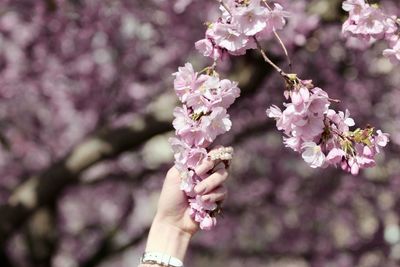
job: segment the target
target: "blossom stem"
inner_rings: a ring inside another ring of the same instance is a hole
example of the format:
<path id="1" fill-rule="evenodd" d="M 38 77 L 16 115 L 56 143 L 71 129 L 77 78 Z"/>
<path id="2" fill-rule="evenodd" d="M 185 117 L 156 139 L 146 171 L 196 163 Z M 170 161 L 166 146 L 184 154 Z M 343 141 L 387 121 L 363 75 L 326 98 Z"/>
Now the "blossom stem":
<path id="1" fill-rule="evenodd" d="M 265 51 L 262 48 L 259 42 L 254 35 L 255 44 L 256 43 L 259 50 L 265 62 L 266 62 L 272 66 L 277 72 L 287 80 L 288 78 L 287 74 L 279 67 L 267 56 Z M 273 30 L 274 34 L 278 40 L 283 50 L 288 61 L 289 69 L 291 69 L 291 61 L 287 51 L 286 47 L 280 37 L 275 30 Z M 223 0 L 217 0 L 225 9 L 230 15 L 232 18 L 232 14 L 229 8 Z M 271 9 L 268 4 L 265 0 L 263 0 L 264 4 L 266 4 L 267 8 L 271 10 Z"/>
<path id="2" fill-rule="evenodd" d="M 329 101 L 336 103 L 340 103 L 341 101 L 338 99 L 336 99 L 328 98 Z"/>
<path id="3" fill-rule="evenodd" d="M 274 28 L 273 32 L 283 50 L 288 61 L 289 70 L 291 71 L 292 67 L 291 59 L 290 58 L 287 49 L 279 35 Z M 266 0 L 263 0 L 263 2 L 270 12 L 271 11 L 273 10 L 268 4 Z"/>
<path id="4" fill-rule="evenodd" d="M 267 8 L 271 11 L 272 11 L 272 9 L 268 4 L 266 0 L 263 0 L 263 2 Z"/>
<path id="5" fill-rule="evenodd" d="M 232 17 L 232 14 L 229 8 L 223 0 L 216 0 L 224 7 L 231 17 Z"/>
<path id="6" fill-rule="evenodd" d="M 290 59 L 287 49 L 279 35 L 274 29 L 273 32 L 283 50 L 288 62 L 288 66 L 290 71 L 291 71 L 292 67 L 291 59 Z"/>
<path id="7" fill-rule="evenodd" d="M 217 63 L 215 60 L 211 66 L 208 66 L 204 68 L 199 72 L 200 74 L 206 72 L 207 72 L 208 75 L 210 71 L 214 71 L 216 67 Z"/>
<path id="8" fill-rule="evenodd" d="M 288 75 L 278 66 L 268 57 L 266 53 L 262 48 L 259 42 L 255 36 L 254 39 L 254 40 L 257 46 L 257 47 L 261 54 L 265 62 L 272 66 L 278 73 L 286 79 L 290 79 Z"/>
<path id="9" fill-rule="evenodd" d="M 326 120 L 330 123 L 335 124 L 337 128 L 337 124 L 329 118 L 325 116 L 325 125 L 328 129 L 330 132 L 335 134 L 344 141 L 349 141 L 347 142 L 353 143 L 354 139 L 353 141 L 350 137 L 344 135 L 336 130 L 337 129 L 332 128 L 329 124 L 326 124 Z"/>

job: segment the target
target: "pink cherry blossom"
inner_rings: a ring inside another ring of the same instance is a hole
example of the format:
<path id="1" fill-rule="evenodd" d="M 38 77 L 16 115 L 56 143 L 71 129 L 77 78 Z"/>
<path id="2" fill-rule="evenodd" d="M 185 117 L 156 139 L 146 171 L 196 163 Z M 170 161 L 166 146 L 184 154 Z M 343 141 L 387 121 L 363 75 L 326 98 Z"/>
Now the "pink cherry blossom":
<path id="1" fill-rule="evenodd" d="M 302 157 L 305 161 L 305 162 L 309 164 L 311 168 L 315 168 L 320 167 L 325 163 L 325 156 L 320 146 L 313 142 L 304 142 L 302 146 L 302 148 L 304 152 L 302 153 Z"/>
<path id="2" fill-rule="evenodd" d="M 349 127 L 351 127 L 355 125 L 355 123 L 353 119 L 348 116 L 350 116 L 350 112 L 348 110 L 344 111 L 346 112 L 340 111 L 338 113 L 334 110 L 333 109 L 329 109 L 327 113 L 327 118 L 329 118 L 333 123 L 332 127 L 336 129 L 340 132 L 345 132 L 349 131 Z"/>
<path id="3" fill-rule="evenodd" d="M 392 63 L 398 63 L 400 60 L 400 38 L 391 49 L 386 49 L 383 51 L 383 55 L 391 60 Z"/>
<path id="4" fill-rule="evenodd" d="M 229 118 L 229 115 L 227 114 L 225 109 L 221 107 L 218 107 L 213 110 L 209 116 L 206 116 L 202 117 L 200 127 L 202 130 L 207 141 L 212 142 L 217 136 L 226 132 L 230 130 L 232 124 Z"/>
<path id="5" fill-rule="evenodd" d="M 356 160 L 354 159 L 356 158 L 350 158 L 348 162 L 348 167 L 345 168 L 349 169 L 350 173 L 353 175 L 358 175 L 359 173 L 360 167 Z"/>
<path id="6" fill-rule="evenodd" d="M 329 107 L 330 103 L 328 94 L 323 90 L 320 88 L 316 87 L 311 90 L 312 93 L 308 102 L 307 101 L 308 109 L 308 110 L 316 116 L 321 116 L 326 113 Z"/>
<path id="7" fill-rule="evenodd" d="M 268 20 L 268 26 L 272 28 L 274 30 L 279 30 L 283 28 L 286 23 L 285 19 L 286 17 L 290 17 L 290 13 L 286 11 L 284 11 L 283 7 L 279 4 L 275 3 L 274 6 L 273 10 L 268 13 L 267 22 Z"/>
<path id="8" fill-rule="evenodd" d="M 226 109 L 228 109 L 240 95 L 240 90 L 238 87 L 238 83 L 236 82 L 231 81 L 227 79 L 224 79 L 220 81 L 220 91 L 215 93 L 215 95 L 219 95 L 220 97 L 220 106 Z"/>
<path id="9" fill-rule="evenodd" d="M 350 35 L 357 36 L 366 40 L 373 38 L 375 39 L 384 37 L 385 30 L 387 29 L 386 20 L 386 16 L 382 13 L 380 9 L 375 8 L 368 5 L 364 5 L 357 13 L 350 12 L 350 16 L 343 26 L 343 33 Z"/>
<path id="10" fill-rule="evenodd" d="M 377 130 L 377 134 L 374 138 L 373 142 L 375 145 L 375 149 L 377 153 L 380 153 L 380 149 L 381 147 L 385 147 L 388 144 L 389 140 L 389 134 L 385 133 L 384 134 L 381 130 Z"/>
<path id="11" fill-rule="evenodd" d="M 217 77 L 213 76 L 207 76 L 207 78 L 203 77 L 205 81 L 199 88 L 199 89 L 188 97 L 187 101 L 187 105 L 193 109 L 195 113 L 203 112 L 207 112 L 211 111 L 214 107 L 222 107 L 226 109 L 230 107 L 231 105 L 240 94 L 240 90 L 237 86 L 237 83 L 231 81 L 226 79 L 221 80 Z"/>
<path id="12" fill-rule="evenodd" d="M 345 158 L 346 154 L 342 149 L 337 148 L 333 148 L 328 154 L 326 157 L 326 161 L 333 165 L 337 164 L 341 162 L 344 156 Z"/>
<path id="13" fill-rule="evenodd" d="M 191 148 L 188 144 L 177 138 L 171 138 L 169 141 L 174 152 L 175 161 L 180 164 L 185 165 L 192 169 L 196 167 L 207 155 L 207 150 L 203 148 L 199 147 L 197 147 Z"/>
<path id="14" fill-rule="evenodd" d="M 210 57 L 215 60 L 221 59 L 222 55 L 222 51 L 217 47 L 213 44 L 211 40 L 206 38 L 198 41 L 195 43 L 195 47 L 202 55 L 206 57 Z"/>
<path id="15" fill-rule="evenodd" d="M 276 120 L 281 120 L 282 116 L 282 111 L 278 106 L 274 105 L 272 105 L 266 112 L 268 117 L 271 118 L 278 119 Z M 278 130 L 282 130 L 282 128 L 280 127 L 281 129 Z"/>
<path id="16" fill-rule="evenodd" d="M 220 5 L 221 15 L 215 22 L 209 23 L 204 38 L 195 44 L 197 50 L 206 57 L 211 57 L 214 61 L 213 65 L 204 69 L 201 73 L 196 73 L 189 63 L 178 69 L 174 83 L 175 91 L 183 104 L 182 108 L 175 109 L 174 113 L 175 119 L 173 123 L 177 137 L 170 140 L 174 152 L 175 162 L 181 172 L 182 180 L 181 189 L 185 191 L 189 199 L 190 213 L 193 219 L 200 224 L 201 229 L 209 229 L 216 225 L 216 220 L 211 214 L 216 207 L 215 203 L 202 202 L 192 189 L 202 179 L 192 172 L 207 154 L 207 149 L 218 136 L 229 131 L 232 125 L 227 110 L 241 93 L 236 83 L 219 77 L 215 70 L 217 61 L 222 59 L 222 55 L 243 55 L 250 49 L 258 48 L 258 41 L 268 39 L 285 26 L 288 14 L 279 3 L 274 5 L 272 10 L 267 3 L 256 0 L 248 2 L 244 1 L 228 0 Z M 287 100 L 282 109 L 273 104 L 267 111 L 267 116 L 276 120 L 277 129 L 284 133 L 283 142 L 286 146 L 301 154 L 305 162 L 313 168 L 341 165 L 342 169 L 355 175 L 362 169 L 375 166 L 375 157 L 388 142 L 388 135 L 378 130 L 375 135 L 373 127 L 351 130 L 355 123 L 348 111 L 337 111 L 330 107 L 333 101 L 323 89 L 313 86 L 311 80 L 301 80 L 294 74 L 289 75 L 275 67 L 285 79 L 287 87 L 284 94 Z M 361 43 L 370 44 L 380 39 L 388 41 L 391 45 L 383 54 L 395 59 L 398 55 L 398 44 L 396 16 L 389 17 L 379 9 L 366 3 L 362 0 L 348 0 L 343 3 L 343 9 L 349 13 L 349 17 L 343 25 L 343 34 L 349 38 L 357 38 Z"/>
<path id="17" fill-rule="evenodd" d="M 215 217 L 212 217 L 208 214 L 203 212 L 204 216 L 201 220 L 199 225 L 201 229 L 208 230 L 212 229 L 216 224 L 217 222 Z"/>
<path id="18" fill-rule="evenodd" d="M 187 196 L 191 197 L 195 197 L 196 193 L 195 195 L 194 189 L 195 185 L 196 185 L 194 179 L 195 174 L 193 170 L 183 169 L 185 170 L 180 170 L 181 181 L 180 188 L 181 190 L 185 192 Z"/>
<path id="19" fill-rule="evenodd" d="M 292 103 L 296 106 L 298 106 L 303 105 L 303 104 L 308 102 L 310 97 L 310 94 L 308 89 L 304 87 L 301 87 L 299 90 L 291 91 L 290 98 L 291 96 Z"/>
<path id="20" fill-rule="evenodd" d="M 196 91 L 188 97 L 187 105 L 193 109 L 195 113 L 203 112 L 205 113 L 210 111 L 216 101 L 218 101 L 216 98 L 216 92 L 219 91 L 220 86 L 220 82 L 219 77 L 214 76 L 202 75 L 204 79 L 204 83 L 200 86 L 199 90 Z"/>
<path id="21" fill-rule="evenodd" d="M 383 51 L 383 55 L 390 58 L 391 62 L 396 63 L 400 60 L 398 40 L 398 33 L 399 27 L 397 22 L 398 18 L 395 16 L 391 16 L 384 13 L 378 6 L 365 3 L 363 0 L 348 0 L 343 2 L 342 8 L 349 13 L 348 19 L 343 23 L 342 30 L 343 34 L 348 40 L 347 44 L 354 46 L 365 49 L 378 40 L 384 40 L 388 42 L 390 48 Z M 354 39 L 358 40 L 356 43 Z"/>
<path id="22" fill-rule="evenodd" d="M 195 145 L 204 147 L 208 144 L 205 138 L 204 129 L 200 128 L 199 123 L 192 120 L 190 113 L 186 106 L 184 106 L 181 108 L 179 107 L 175 108 L 174 113 L 175 118 L 173 122 L 173 125 L 176 131 L 176 135 L 180 137 L 184 142 L 191 146 Z"/>
<path id="23" fill-rule="evenodd" d="M 175 76 L 174 85 L 175 91 L 180 100 L 184 102 L 193 89 L 193 86 L 195 82 L 197 77 L 197 73 L 194 72 L 193 67 L 190 63 L 186 63 L 184 67 L 179 67 L 177 72 L 173 74 Z"/>
<path id="24" fill-rule="evenodd" d="M 328 96 L 322 89 L 316 88 L 310 91 L 306 87 L 301 87 L 298 89 L 290 92 L 290 98 L 293 102 L 284 104 L 286 108 L 283 112 L 278 108 L 274 106 L 267 110 L 268 116 L 276 119 L 277 123 L 277 128 L 284 131 L 286 135 L 296 137 L 297 140 L 293 139 L 286 140 L 286 145 L 298 151 L 299 144 L 301 146 L 301 140 L 314 141 L 314 138 L 323 132 L 324 124 L 323 117 L 327 110 L 329 105 Z"/>
<path id="25" fill-rule="evenodd" d="M 364 146 L 360 144 L 356 144 L 355 148 L 356 152 L 355 156 L 354 156 L 349 157 L 347 163 L 350 169 L 350 171 L 353 175 L 357 175 L 358 174 L 360 169 L 363 168 L 367 168 L 375 166 L 374 154 L 371 149 L 367 146 Z"/>
<path id="26" fill-rule="evenodd" d="M 234 13 L 232 23 L 237 24 L 241 32 L 243 32 L 247 36 L 253 36 L 258 33 L 264 30 L 267 25 L 267 14 L 269 13 L 267 8 L 260 6 L 260 0 L 251 1 L 249 5 L 240 7 L 234 9 Z"/>
<path id="27" fill-rule="evenodd" d="M 218 46 L 227 50 L 231 52 L 234 52 L 239 50 L 245 47 L 249 40 L 239 31 L 235 25 L 229 24 L 219 23 L 217 23 L 213 25 L 213 34 L 212 36 Z"/>
<path id="28" fill-rule="evenodd" d="M 220 5 L 220 9 L 222 13 L 219 19 L 215 22 L 210 24 L 206 32 L 206 38 L 197 42 L 196 47 L 204 56 L 211 57 L 215 60 L 222 59 L 223 51 L 226 51 L 231 55 L 237 56 L 245 54 L 247 50 L 257 48 L 254 38 L 261 40 L 270 38 L 273 31 L 282 29 L 286 22 L 285 18 L 289 16 L 288 12 L 284 11 L 282 5 L 275 4 L 272 10 L 265 3 L 257 0 L 247 2 L 239 1 L 225 1 L 224 5 Z"/>
<path id="29" fill-rule="evenodd" d="M 216 225 L 216 219 L 208 214 L 207 211 L 212 211 L 216 209 L 217 207 L 216 203 L 208 202 L 202 200 L 200 195 L 199 197 L 198 194 L 195 198 L 189 199 L 189 204 L 191 208 L 191 215 L 192 217 L 195 221 L 200 223 L 200 228 L 204 230 L 209 230 Z"/>
<path id="30" fill-rule="evenodd" d="M 204 39 L 197 41 L 195 44 L 196 49 L 204 56 L 209 57 L 213 55 L 213 52 L 214 48 L 212 42 L 208 39 Z"/>
<path id="31" fill-rule="evenodd" d="M 184 107 L 176 107 L 174 110 L 173 114 L 175 118 L 173 122 L 173 125 L 178 135 L 182 135 L 188 132 L 195 124 L 191 118 L 190 119 L 190 115 L 189 111 L 186 106 L 182 106 Z"/>
<path id="32" fill-rule="evenodd" d="M 280 30 L 285 26 L 286 22 L 286 17 L 290 17 L 290 13 L 286 11 L 284 11 L 282 6 L 278 4 L 275 4 L 273 10 L 269 10 L 267 14 L 266 13 L 267 26 L 260 32 L 256 34 L 257 39 L 262 40 L 267 40 L 273 37 L 273 32 L 279 30 Z"/>
<path id="33" fill-rule="evenodd" d="M 362 9 L 366 7 L 366 4 L 364 0 L 345 0 L 347 1 L 343 1 L 342 6 L 343 10 L 350 12 L 353 14 L 360 14 L 362 10 Z"/>
<path id="34" fill-rule="evenodd" d="M 295 136 L 291 136 L 293 137 L 284 137 L 283 140 L 284 140 L 283 142 L 285 146 L 290 148 L 296 152 L 300 152 L 301 151 L 301 147 L 302 141 L 301 137 Z"/>
<path id="35" fill-rule="evenodd" d="M 302 157 L 312 168 L 323 167 L 330 165 L 336 166 L 339 162 L 343 170 L 350 172 L 354 175 L 358 173 L 361 168 L 369 168 L 375 165 L 375 155 L 380 152 L 378 147 L 387 145 L 388 139 L 388 135 L 378 130 L 376 135 L 373 134 L 373 129 L 369 128 L 350 131 L 350 127 L 354 126 L 355 122 L 350 116 L 350 111 L 336 111 L 330 108 L 331 100 L 326 92 L 320 88 L 316 87 L 312 88 L 312 83 L 309 81 L 298 80 L 291 90 L 283 94 L 292 102 L 284 103 L 285 108 L 283 111 L 278 107 L 274 105 L 267 109 L 267 116 L 276 120 L 277 129 L 283 131 L 285 135 L 283 139 L 285 146 L 290 148 L 297 152 L 302 153 Z"/>
<path id="36" fill-rule="evenodd" d="M 189 202 L 191 207 L 196 210 L 201 211 L 211 211 L 216 209 L 217 208 L 217 204 L 212 202 L 207 201 L 203 201 L 201 196 L 197 195 L 194 199 L 190 199 Z"/>
<path id="37" fill-rule="evenodd" d="M 200 196 L 195 193 L 194 188 L 202 178 L 196 175 L 194 170 L 208 154 L 207 147 L 214 141 L 216 137 L 230 130 L 232 124 L 227 113 L 227 108 L 229 108 L 240 94 L 240 90 L 237 86 L 237 83 L 226 79 L 221 80 L 213 67 L 206 68 L 208 74 L 199 74 L 195 72 L 191 64 L 187 63 L 184 67 L 180 67 L 174 75 L 176 76 L 174 83 L 175 91 L 182 103 L 182 107 L 176 107 L 173 114 L 175 118 L 173 124 L 175 131 L 176 137 L 169 139 L 174 155 L 176 168 L 179 170 L 181 178 L 180 188 L 188 197 L 190 208 L 190 213 L 193 219 L 199 223 L 201 229 L 210 229 L 216 225 L 216 218 L 210 215 L 210 212 L 216 208 L 216 204 L 202 201 Z"/>

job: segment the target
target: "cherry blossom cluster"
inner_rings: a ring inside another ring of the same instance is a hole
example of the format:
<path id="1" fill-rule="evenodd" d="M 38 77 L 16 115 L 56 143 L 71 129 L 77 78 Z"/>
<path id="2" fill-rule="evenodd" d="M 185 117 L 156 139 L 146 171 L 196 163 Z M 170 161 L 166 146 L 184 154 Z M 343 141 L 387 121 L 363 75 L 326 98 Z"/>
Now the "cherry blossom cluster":
<path id="1" fill-rule="evenodd" d="M 367 46 L 378 40 L 384 40 L 388 42 L 389 48 L 383 51 L 383 55 L 389 58 L 394 63 L 400 61 L 400 40 L 399 35 L 400 27 L 399 29 L 400 20 L 395 16 L 389 16 L 382 11 L 377 4 L 370 5 L 363 0 L 347 0 L 343 2 L 342 8 L 349 13 L 349 18 L 343 23 L 342 31 L 345 37 L 354 37 L 361 42 L 362 46 Z"/>
<path id="2" fill-rule="evenodd" d="M 320 88 L 314 87 L 310 81 L 303 81 L 292 75 L 290 82 L 291 84 L 291 89 L 285 92 L 285 97 L 291 101 L 284 104 L 285 109 L 282 111 L 279 107 L 275 106 L 270 107 L 267 111 L 268 117 L 275 119 L 278 130 L 283 131 L 285 135 L 284 140 L 285 146 L 291 148 L 295 151 L 301 153 L 305 162 L 313 168 L 322 167 L 326 167 L 330 165 L 339 166 L 345 171 L 349 172 L 354 175 L 358 175 L 360 168 L 366 168 L 375 166 L 375 156 L 380 152 L 381 148 L 386 146 L 389 141 L 388 135 L 378 129 L 374 135 L 374 129 L 369 126 L 364 129 L 357 129 L 351 132 L 350 127 L 355 125 L 355 121 L 351 118 L 348 110 L 338 112 L 330 108 L 332 101 L 326 92 Z"/>
<path id="3" fill-rule="evenodd" d="M 267 110 L 267 115 L 276 120 L 278 130 L 284 131 L 284 145 L 302 154 L 302 158 L 313 168 L 332 166 L 338 166 L 354 175 L 358 174 L 360 169 L 375 166 L 375 157 L 389 141 L 388 135 L 379 130 L 375 132 L 372 127 L 351 131 L 350 127 L 355 125 L 354 120 L 350 118 L 348 110 L 337 112 L 330 108 L 332 101 L 324 90 L 313 86 L 311 81 L 300 80 L 295 74 L 287 74 L 269 59 L 259 42 L 275 35 L 285 49 L 276 31 L 283 28 L 288 14 L 279 4 L 274 4 L 273 9 L 266 1 L 256 0 L 220 0 L 221 15 L 215 23 L 208 23 L 205 38 L 194 44 L 201 54 L 214 60 L 214 64 L 199 73 L 194 71 L 193 67 L 189 62 L 175 73 L 174 89 L 183 106 L 175 108 L 173 125 L 175 129 L 176 137 L 169 139 L 174 152 L 175 164 L 181 174 L 181 188 L 189 198 L 192 218 L 200 224 L 200 229 L 211 229 L 216 223 L 215 212 L 218 208 L 216 203 L 204 202 L 194 189 L 196 184 L 205 178 L 196 174 L 195 170 L 202 160 L 210 155 L 207 149 L 218 136 L 230 130 L 232 124 L 226 111 L 240 94 L 237 83 L 226 79 L 221 79 L 215 69 L 217 61 L 223 59 L 224 53 L 236 56 L 245 54 L 248 49 L 258 49 L 266 62 L 270 64 L 285 79 L 289 90 L 285 92 L 286 99 L 290 100 L 283 111 L 275 105 Z M 373 39 L 394 37 L 398 27 L 392 22 L 393 18 L 386 18 L 384 26 L 380 33 L 372 31 L 368 22 L 364 29 L 358 29 L 361 19 L 357 17 L 357 22 L 345 27 L 344 31 L 369 41 Z M 360 14 L 364 5 L 359 4 L 362 0 L 347 0 L 343 6 L 353 15 Z M 369 33 L 363 35 L 364 30 Z"/>
<path id="4" fill-rule="evenodd" d="M 214 23 L 208 23 L 208 27 L 205 39 L 196 42 L 195 46 L 204 56 L 213 58 L 214 60 L 221 59 L 224 51 L 232 55 L 244 55 L 247 49 L 253 49 L 257 48 L 256 40 L 262 40 L 269 39 L 274 33 L 274 31 L 282 29 L 285 24 L 285 17 L 289 16 L 288 12 L 284 11 L 282 5 L 276 4 L 271 8 L 265 1 L 257 0 L 231 0 L 221 3 L 220 9 L 222 13 L 221 17 Z"/>
<path id="5" fill-rule="evenodd" d="M 196 184 L 206 177 L 197 176 L 195 169 L 208 154 L 207 149 L 216 137 L 230 130 L 232 124 L 227 110 L 234 102 L 236 98 L 240 96 L 240 90 L 237 86 L 237 83 L 226 79 L 220 79 L 218 73 L 211 67 L 205 69 L 206 74 L 201 74 L 194 71 L 193 67 L 190 63 L 186 63 L 184 67 L 179 67 L 178 72 L 175 73 L 174 88 L 177 95 L 183 105 L 175 108 L 173 125 L 176 131 L 176 137 L 170 138 L 170 143 L 174 152 L 175 162 L 175 166 L 180 172 L 182 180 L 181 184 L 181 188 L 189 198 L 189 203 L 191 210 L 191 215 L 196 222 L 199 222 L 201 229 L 211 229 L 216 223 L 216 219 L 213 214 L 217 207 L 216 203 L 202 201 L 201 196 L 197 194 L 194 190 Z"/>

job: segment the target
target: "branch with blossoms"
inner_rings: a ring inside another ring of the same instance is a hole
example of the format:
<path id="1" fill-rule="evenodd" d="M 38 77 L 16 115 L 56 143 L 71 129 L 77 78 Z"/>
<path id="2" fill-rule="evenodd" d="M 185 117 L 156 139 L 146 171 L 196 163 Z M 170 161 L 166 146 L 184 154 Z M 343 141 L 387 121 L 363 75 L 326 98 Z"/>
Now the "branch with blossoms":
<path id="1" fill-rule="evenodd" d="M 181 184 L 181 188 L 189 198 L 189 204 L 191 208 L 191 214 L 194 220 L 200 223 L 200 229 L 211 229 L 216 223 L 215 215 L 218 208 L 216 203 L 211 203 L 204 200 L 195 190 L 195 186 L 204 178 L 196 174 L 195 169 L 200 163 L 204 159 L 208 156 L 209 150 L 207 150 L 217 136 L 222 134 L 230 130 L 232 124 L 227 113 L 227 109 L 231 106 L 240 93 L 237 83 L 226 79 L 220 79 L 218 74 L 214 69 L 214 65 L 205 69 L 206 74 L 201 74 L 194 71 L 193 67 L 190 63 L 186 63 L 184 67 L 180 67 L 175 75 L 174 88 L 179 98 L 182 102 L 184 106 L 175 108 L 174 113 L 175 119 L 172 124 L 176 130 L 176 138 L 171 138 L 170 143 L 173 149 L 175 158 L 175 166 L 180 171 L 182 180 Z M 230 160 L 231 149 L 227 148 L 226 157 L 223 149 L 220 160 Z"/>
<path id="2" fill-rule="evenodd" d="M 358 175 L 360 168 L 367 168 L 375 166 L 375 156 L 380 152 L 380 148 L 386 146 L 389 140 L 387 135 L 378 129 L 374 135 L 374 128 L 368 125 L 365 129 L 358 128 L 352 132 L 349 128 L 355 125 L 354 121 L 350 116 L 349 111 L 336 111 L 330 108 L 332 102 L 338 102 L 329 98 L 328 94 L 320 88 L 314 86 L 311 81 L 303 81 L 294 76 L 289 82 L 288 89 L 285 93 L 286 97 L 290 102 L 284 103 L 285 109 L 282 111 L 279 107 L 275 106 L 270 107 L 267 111 L 268 117 L 275 119 L 278 130 L 283 131 L 285 135 L 284 140 L 285 146 L 290 148 L 297 152 L 302 153 L 302 157 L 312 168 L 323 167 L 340 165 L 343 170 L 349 172 L 354 175 Z"/>
<path id="3" fill-rule="evenodd" d="M 343 35 L 351 42 L 355 38 L 359 43 L 358 45 L 364 48 L 368 47 L 377 41 L 382 40 L 388 43 L 388 49 L 383 50 L 383 55 L 388 58 L 394 63 L 398 63 L 400 60 L 400 19 L 396 16 L 387 14 L 380 9 L 378 4 L 372 4 L 367 3 L 363 0 L 345 0 L 342 5 L 343 10 L 349 13 L 347 20 L 343 23 L 342 30 Z"/>
<path id="4" fill-rule="evenodd" d="M 182 103 L 182 107 L 177 107 L 174 112 L 175 119 L 173 123 L 177 137 L 169 139 L 175 155 L 175 164 L 180 172 L 182 179 L 181 188 L 188 197 L 193 219 L 200 223 L 200 229 L 210 229 L 216 224 L 215 211 L 217 204 L 205 201 L 195 192 L 196 185 L 204 178 L 198 176 L 195 171 L 197 165 L 208 156 L 210 146 L 217 136 L 229 131 L 232 124 L 226 111 L 240 94 L 237 83 L 220 77 L 216 70 L 217 63 L 228 55 L 235 56 L 244 55 L 250 49 L 257 49 L 261 54 L 265 62 L 272 66 L 284 79 L 286 86 L 284 95 L 289 102 L 284 103 L 284 111 L 274 105 L 267 110 L 268 117 L 275 119 L 277 128 L 284 132 L 284 145 L 302 154 L 302 158 L 313 168 L 330 166 L 338 166 L 354 175 L 358 174 L 360 169 L 375 166 L 375 157 L 388 142 L 388 135 L 379 130 L 375 132 L 373 127 L 369 126 L 351 131 L 350 127 L 355 125 L 354 120 L 350 118 L 349 111 L 336 111 L 330 108 L 331 104 L 339 101 L 330 98 L 324 90 L 313 86 L 312 81 L 302 80 L 295 74 L 288 74 L 270 59 L 259 42 L 276 38 L 287 56 L 287 51 L 277 32 L 283 29 L 290 14 L 278 4 L 274 4 L 272 8 L 265 0 L 231 0 L 225 2 L 219 0 L 221 15 L 216 22 L 208 23 L 205 38 L 195 43 L 196 50 L 213 60 L 213 64 L 196 73 L 189 62 L 175 73 L 174 90 Z"/>

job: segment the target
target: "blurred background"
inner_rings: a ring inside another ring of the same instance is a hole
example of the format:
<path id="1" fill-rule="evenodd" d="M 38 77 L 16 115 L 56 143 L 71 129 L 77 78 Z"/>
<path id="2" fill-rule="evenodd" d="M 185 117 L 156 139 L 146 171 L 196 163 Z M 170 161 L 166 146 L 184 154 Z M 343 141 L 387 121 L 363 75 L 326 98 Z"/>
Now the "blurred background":
<path id="1" fill-rule="evenodd" d="M 217 4 L 212 0 L 0 0 L 0 267 L 103 267 L 136 266 L 142 252 L 166 170 L 173 164 L 172 153 L 167 140 L 172 134 L 172 110 L 178 103 L 173 91 L 171 74 L 189 60 L 199 69 L 211 63 L 196 52 L 192 44 L 204 36 L 204 22 L 216 18 Z M 365 126 L 369 123 L 391 134 L 391 142 L 378 161 L 378 166 L 354 177 L 334 168 L 315 170 L 308 167 L 298 155 L 283 146 L 281 133 L 276 130 L 274 121 L 266 118 L 265 109 L 272 104 L 282 105 L 283 81 L 262 60 L 257 53 L 225 60 L 219 67 L 220 74 L 238 82 L 243 93 L 230 110 L 233 130 L 221 138 L 216 143 L 234 146 L 236 152 L 229 183 L 230 196 L 224 205 L 224 214 L 215 230 L 199 233 L 192 242 L 185 265 L 193 267 L 245 266 L 302 267 L 400 267 L 400 146 L 400 80 L 399 69 L 381 56 L 384 44 L 378 43 L 366 51 L 359 50 L 355 42 L 346 42 L 341 36 L 341 24 L 345 18 L 340 0 L 278 0 L 292 15 L 281 35 L 289 51 L 295 72 L 303 79 L 313 79 L 315 84 L 325 89 L 331 97 L 341 99 L 338 109 L 348 108 L 359 126 Z M 277 41 L 262 44 L 274 60 L 287 71 L 287 62 Z M 380 2 L 388 13 L 399 15 L 400 3 L 396 0 L 385 0 Z"/>

